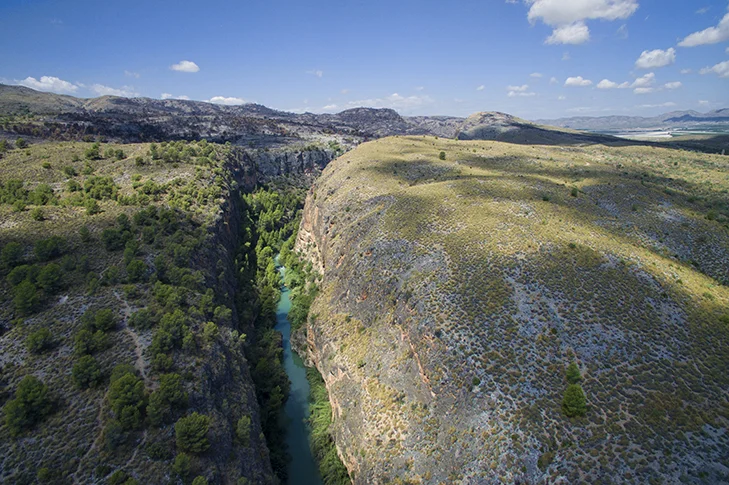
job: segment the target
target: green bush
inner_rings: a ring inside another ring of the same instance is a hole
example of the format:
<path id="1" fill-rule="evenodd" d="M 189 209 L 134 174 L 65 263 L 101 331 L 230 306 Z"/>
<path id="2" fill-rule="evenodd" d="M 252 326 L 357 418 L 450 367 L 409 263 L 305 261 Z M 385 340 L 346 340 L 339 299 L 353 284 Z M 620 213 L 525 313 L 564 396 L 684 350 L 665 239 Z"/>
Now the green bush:
<path id="1" fill-rule="evenodd" d="M 142 380 L 134 374 L 127 373 L 112 382 L 109 388 L 108 396 L 112 411 L 120 421 L 123 429 L 132 429 L 138 426 L 142 418 L 142 411 L 145 405 L 145 393 L 144 384 Z"/>
<path id="2" fill-rule="evenodd" d="M 9 242 L 4 246 L 0 252 L 0 261 L 5 267 L 9 268 L 15 266 L 21 262 L 23 258 L 24 252 L 24 248 L 20 243 L 14 242 Z"/>
<path id="3" fill-rule="evenodd" d="M 26 347 L 28 351 L 35 354 L 39 354 L 53 346 L 53 336 L 49 329 L 44 327 L 31 333 L 26 340 Z"/>
<path id="4" fill-rule="evenodd" d="M 176 442 L 178 449 L 188 452 L 195 453 L 199 453 L 203 452 L 209 448 L 210 444 L 207 437 L 210 421 L 208 416 L 199 414 L 195 412 L 190 415 L 179 419 L 175 425 L 175 430 Z"/>
<path id="5" fill-rule="evenodd" d="M 36 221 L 41 221 L 45 220 L 44 214 L 42 209 L 38 207 L 35 207 L 31 212 L 31 218 Z"/>
<path id="6" fill-rule="evenodd" d="M 128 322 L 129 326 L 136 329 L 143 330 L 150 329 L 157 323 L 156 318 L 156 314 L 153 310 L 147 309 L 141 309 L 129 316 Z"/>
<path id="7" fill-rule="evenodd" d="M 59 236 L 53 236 L 36 242 L 34 249 L 36 257 L 41 261 L 47 261 L 61 255 L 65 249 L 65 240 Z"/>
<path id="8" fill-rule="evenodd" d="M 48 294 L 54 294 L 62 287 L 62 272 L 60 267 L 58 264 L 52 263 L 43 267 L 38 274 L 36 280 L 38 286 L 44 290 Z"/>
<path id="9" fill-rule="evenodd" d="M 101 212 L 101 209 L 98 203 L 95 199 L 88 199 L 84 204 L 87 214 L 92 215 L 93 215 L 97 214 Z"/>
<path id="10" fill-rule="evenodd" d="M 98 385 L 102 379 L 102 373 L 99 365 L 95 358 L 90 355 L 84 355 L 75 363 L 72 369 L 72 378 L 74 382 L 79 388 L 84 389 Z"/>
<path id="11" fill-rule="evenodd" d="M 150 395 L 149 404 L 147 408 L 147 414 L 152 424 L 159 425 L 167 420 L 174 410 L 182 408 L 187 405 L 187 395 L 184 391 L 182 381 L 182 377 L 178 374 L 165 374 L 160 377 L 160 387 Z"/>
<path id="12" fill-rule="evenodd" d="M 205 477 L 201 476 L 196 476 L 192 482 L 192 485 L 208 485 L 208 481 Z"/>
<path id="13" fill-rule="evenodd" d="M 75 353 L 80 356 L 98 352 L 108 348 L 109 344 L 108 337 L 105 332 L 100 330 L 93 332 L 87 328 L 82 328 L 76 335 L 74 339 Z"/>
<path id="14" fill-rule="evenodd" d="M 14 289 L 14 297 L 13 302 L 16 309 L 21 315 L 27 315 L 33 312 L 38 306 L 40 302 L 36 287 L 34 284 L 26 280 L 17 285 Z"/>
<path id="15" fill-rule="evenodd" d="M 9 431 L 12 436 L 17 436 L 34 425 L 42 420 L 52 412 L 53 407 L 53 403 L 47 386 L 34 376 L 30 375 L 23 378 L 18 385 L 14 399 L 8 401 L 4 408 L 6 423 Z"/>
<path id="16" fill-rule="evenodd" d="M 189 475 L 191 467 L 191 460 L 190 456 L 185 453 L 178 453 L 175 458 L 172 468 L 174 473 L 184 479 Z"/>
<path id="17" fill-rule="evenodd" d="M 562 403 L 562 408 L 565 415 L 569 417 L 584 416 L 587 410 L 586 399 L 583 389 L 579 384 L 570 384 L 565 392 Z"/>
<path id="18" fill-rule="evenodd" d="M 569 384 L 575 384 L 579 383 L 582 379 L 579 369 L 575 361 L 569 364 L 566 370 L 566 379 Z"/>
<path id="19" fill-rule="evenodd" d="M 241 417 L 237 422 L 236 427 L 236 436 L 241 445 L 246 447 L 249 446 L 250 441 L 251 421 L 251 417 L 246 415 Z"/>
<path id="20" fill-rule="evenodd" d="M 146 278 L 147 266 L 143 261 L 136 259 L 129 262 L 126 267 L 128 280 L 133 283 L 139 282 L 143 282 Z"/>
<path id="21" fill-rule="evenodd" d="M 442 150 L 439 154 L 439 159 L 442 160 L 446 160 L 446 153 L 443 151 Z"/>

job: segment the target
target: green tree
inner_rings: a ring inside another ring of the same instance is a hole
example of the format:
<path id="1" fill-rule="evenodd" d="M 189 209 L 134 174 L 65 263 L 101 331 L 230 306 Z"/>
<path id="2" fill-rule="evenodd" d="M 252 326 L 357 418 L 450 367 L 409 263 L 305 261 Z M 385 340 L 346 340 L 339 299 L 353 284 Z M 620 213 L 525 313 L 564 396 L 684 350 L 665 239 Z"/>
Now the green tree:
<path id="1" fill-rule="evenodd" d="M 145 392 L 143 380 L 131 373 L 126 373 L 111 383 L 109 390 L 109 400 L 112 410 L 122 424 L 125 429 L 130 429 L 129 426 L 135 416 L 135 409 L 141 421 L 141 411 L 145 404 Z"/>
<path id="2" fill-rule="evenodd" d="M 17 285 L 14 290 L 15 294 L 13 302 L 17 311 L 23 315 L 27 315 L 31 313 L 36 309 L 40 302 L 36 287 L 34 284 L 26 280 Z"/>
<path id="3" fill-rule="evenodd" d="M 172 468 L 174 473 L 184 479 L 189 475 L 191 467 L 191 460 L 190 456 L 185 453 L 178 453 L 175 458 Z"/>
<path id="4" fill-rule="evenodd" d="M 79 388 L 84 389 L 98 385 L 101 382 L 102 376 L 101 368 L 95 358 L 90 355 L 84 355 L 75 363 L 72 369 L 72 378 L 74 382 Z"/>
<path id="5" fill-rule="evenodd" d="M 443 151 L 442 150 L 439 154 L 439 159 L 442 160 L 446 160 L 446 153 Z"/>
<path id="6" fill-rule="evenodd" d="M 199 453 L 203 452 L 209 448 L 210 444 L 207 437 L 210 421 L 208 416 L 199 414 L 195 412 L 190 415 L 179 419 L 175 425 L 175 429 L 176 443 L 178 448 L 184 451 L 194 453 Z"/>
<path id="7" fill-rule="evenodd" d="M 61 255 L 65 249 L 65 240 L 59 236 L 51 236 L 49 238 L 37 241 L 34 247 L 34 251 L 37 258 L 41 261 L 47 261 Z"/>
<path id="8" fill-rule="evenodd" d="M 84 204 L 87 214 L 92 215 L 93 215 L 97 214 L 101 212 L 101 209 L 98 203 L 95 199 L 87 199 L 85 203 Z"/>
<path id="9" fill-rule="evenodd" d="M 43 211 L 40 207 L 35 207 L 31 212 L 31 218 L 36 221 L 44 221 L 45 219 Z"/>
<path id="10" fill-rule="evenodd" d="M 20 149 L 26 148 L 29 146 L 28 145 L 27 141 L 22 138 L 17 138 L 15 143 L 16 147 Z"/>
<path id="11" fill-rule="evenodd" d="M 42 420 L 52 412 L 53 407 L 53 403 L 47 386 L 34 376 L 30 375 L 23 378 L 18 385 L 14 398 L 7 403 L 4 408 L 6 423 L 12 436 L 18 436 L 25 430 L 31 427 Z"/>
<path id="12" fill-rule="evenodd" d="M 130 262 L 126 267 L 127 272 L 128 280 L 133 283 L 139 282 L 143 282 L 145 279 L 147 268 L 146 264 L 141 260 L 135 259 Z"/>
<path id="13" fill-rule="evenodd" d="M 149 404 L 147 408 L 147 414 L 152 424 L 159 425 L 166 421 L 174 410 L 186 406 L 187 402 L 187 395 L 184 391 L 181 375 L 173 373 L 160 375 L 160 383 L 159 388 L 150 395 Z"/>
<path id="14" fill-rule="evenodd" d="M 587 410 L 586 399 L 583 389 L 579 384 L 569 384 L 563 398 L 562 405 L 563 411 L 567 417 L 584 416 Z"/>
<path id="15" fill-rule="evenodd" d="M 49 329 L 44 327 L 31 333 L 26 340 L 26 347 L 28 351 L 35 354 L 39 354 L 53 346 L 53 336 Z"/>
<path id="16" fill-rule="evenodd" d="M 91 233 L 89 229 L 86 225 L 83 225 L 79 230 L 79 234 L 81 238 L 82 242 L 89 242 L 91 239 Z"/>
<path id="17" fill-rule="evenodd" d="M 90 160 L 96 160 L 101 158 L 100 151 L 100 144 L 97 142 L 90 147 L 85 151 L 85 158 L 89 159 Z"/>
<path id="18" fill-rule="evenodd" d="M 15 242 L 9 242 L 4 246 L 0 252 L 0 261 L 4 266 L 9 268 L 15 266 L 21 262 L 24 254 L 24 250 L 23 246 L 19 243 Z"/>
<path id="19" fill-rule="evenodd" d="M 566 379 L 569 384 L 575 384 L 579 383 L 582 379 L 582 377 L 576 362 L 571 362 L 566 370 Z"/>
<path id="20" fill-rule="evenodd" d="M 61 288 L 62 274 L 60 266 L 54 262 L 43 267 L 38 274 L 36 281 L 39 287 L 43 289 L 48 294 L 54 294 Z"/>
<path id="21" fill-rule="evenodd" d="M 208 485 L 208 481 L 205 477 L 201 476 L 198 476 L 194 478 L 192 482 L 192 485 Z"/>
<path id="22" fill-rule="evenodd" d="M 250 441 L 251 421 L 251 417 L 246 415 L 241 417 L 237 422 L 236 427 L 236 436 L 241 444 L 244 446 L 248 446 Z"/>

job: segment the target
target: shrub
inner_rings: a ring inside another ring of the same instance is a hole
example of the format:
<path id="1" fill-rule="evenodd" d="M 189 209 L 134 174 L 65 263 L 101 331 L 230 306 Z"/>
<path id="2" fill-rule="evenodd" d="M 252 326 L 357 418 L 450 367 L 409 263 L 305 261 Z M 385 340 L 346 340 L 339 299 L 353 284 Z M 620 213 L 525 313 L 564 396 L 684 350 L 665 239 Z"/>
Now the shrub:
<path id="1" fill-rule="evenodd" d="M 75 363 L 72 369 L 72 378 L 76 386 L 82 389 L 93 387 L 100 383 L 102 376 L 101 368 L 95 358 L 90 355 L 84 355 Z"/>
<path id="2" fill-rule="evenodd" d="M 91 354 L 105 349 L 109 346 L 108 336 L 101 330 L 94 332 L 86 328 L 82 328 L 76 335 L 74 339 L 75 350 L 76 354 L 82 356 L 82 355 Z"/>
<path id="3" fill-rule="evenodd" d="M 109 388 L 109 400 L 112 410 L 120 421 L 123 429 L 132 429 L 138 426 L 141 421 L 141 411 L 144 407 L 145 401 L 144 382 L 134 374 L 127 373 L 112 382 Z"/>
<path id="4" fill-rule="evenodd" d="M 55 294 L 61 287 L 62 274 L 60 266 L 54 262 L 43 267 L 38 274 L 36 280 L 39 287 L 49 294 Z"/>
<path id="5" fill-rule="evenodd" d="M 128 280 L 133 283 L 137 282 L 141 282 L 145 280 L 147 270 L 147 266 L 143 261 L 135 259 L 128 264 L 126 268 L 127 272 Z"/>
<path id="6" fill-rule="evenodd" d="M 91 239 L 91 233 L 89 229 L 86 225 L 83 225 L 79 230 L 79 234 L 81 238 L 82 242 L 89 242 Z"/>
<path id="7" fill-rule="evenodd" d="M 102 233 L 101 237 L 107 251 L 115 251 L 123 249 L 125 247 L 126 243 L 131 237 L 131 233 L 128 231 L 123 231 L 119 229 L 107 228 Z"/>
<path id="8" fill-rule="evenodd" d="M 439 154 L 439 159 L 442 160 L 446 160 L 446 153 L 443 151 L 442 150 Z"/>
<path id="9" fill-rule="evenodd" d="M 153 310 L 145 309 L 141 309 L 129 316 L 128 322 L 129 326 L 136 329 L 143 330 L 151 328 L 156 324 L 156 314 Z"/>
<path id="10" fill-rule="evenodd" d="M 184 479 L 190 472 L 191 464 L 191 460 L 190 456 L 184 453 L 178 453 L 175 458 L 172 468 L 174 473 Z"/>
<path id="11" fill-rule="evenodd" d="M 28 351 L 35 354 L 39 354 L 53 346 L 53 336 L 49 329 L 45 327 L 31 333 L 26 340 L 26 347 Z"/>
<path id="12" fill-rule="evenodd" d="M 27 148 L 28 144 L 27 141 L 22 138 L 17 138 L 15 143 L 16 147 L 20 149 Z"/>
<path id="13" fill-rule="evenodd" d="M 15 242 L 10 242 L 5 245 L 0 253 L 0 262 L 6 267 L 11 267 L 15 266 L 21 262 L 24 254 L 24 250 L 23 246 L 19 243 Z"/>
<path id="14" fill-rule="evenodd" d="M 27 280 L 22 282 L 15 287 L 15 294 L 13 302 L 17 311 L 23 315 L 27 315 L 31 313 L 36 309 L 40 302 L 36 287 L 34 284 Z"/>
<path id="15" fill-rule="evenodd" d="M 199 453 L 203 452 L 209 448 L 210 444 L 207 437 L 210 421 L 208 416 L 199 414 L 196 412 L 188 416 L 179 419 L 175 425 L 176 446 L 181 450 L 193 453 Z"/>
<path id="16" fill-rule="evenodd" d="M 192 485 L 208 485 L 208 482 L 206 478 L 202 476 L 196 476 L 192 482 Z"/>
<path id="17" fill-rule="evenodd" d="M 572 188 L 571 191 L 570 195 L 573 197 L 578 197 L 579 192 L 577 188 Z"/>
<path id="18" fill-rule="evenodd" d="M 586 398 L 582 387 L 578 384 L 570 384 L 565 392 L 562 403 L 562 408 L 565 415 L 569 417 L 584 416 L 587 410 L 586 403 Z"/>
<path id="19" fill-rule="evenodd" d="M 241 444 L 244 446 L 248 446 L 250 441 L 251 419 L 250 416 L 243 416 L 237 421 L 236 428 L 236 436 Z"/>
<path id="20" fill-rule="evenodd" d="M 97 214 L 101 212 L 101 209 L 98 203 L 95 199 L 88 199 L 84 204 L 87 214 L 92 215 L 93 215 Z"/>
<path id="21" fill-rule="evenodd" d="M 78 173 L 74 167 L 70 166 L 64 166 L 62 170 L 64 174 L 68 177 L 73 177 L 77 175 L 78 175 Z"/>
<path id="22" fill-rule="evenodd" d="M 184 407 L 187 403 L 187 395 L 184 391 L 182 383 L 182 377 L 178 374 L 165 374 L 160 377 L 160 385 L 158 389 L 151 394 L 147 411 L 150 421 L 155 425 L 161 425 L 172 413 L 176 409 Z"/>
<path id="23" fill-rule="evenodd" d="M 566 379 L 569 384 L 575 384 L 579 383 L 582 379 L 579 369 L 575 361 L 569 364 L 566 370 Z"/>
<path id="24" fill-rule="evenodd" d="M 47 261 L 61 255 L 65 248 L 65 240 L 59 236 L 51 236 L 51 237 L 37 242 L 34 247 L 34 251 L 37 258 L 41 261 Z"/>
<path id="25" fill-rule="evenodd" d="M 44 217 L 43 211 L 41 208 L 37 207 L 31 211 L 31 216 L 33 220 L 37 221 L 41 221 L 45 220 Z"/>
<path id="26" fill-rule="evenodd" d="M 15 398 L 9 401 L 4 408 L 6 423 L 11 435 L 16 436 L 20 435 L 24 430 L 28 429 L 38 422 L 42 420 L 52 412 L 53 407 L 53 403 L 47 386 L 34 376 L 29 375 L 23 378 L 20 382 L 15 394 Z"/>
<path id="27" fill-rule="evenodd" d="M 101 158 L 100 151 L 100 144 L 97 142 L 90 147 L 86 149 L 84 154 L 86 159 L 92 160 L 96 160 Z"/>

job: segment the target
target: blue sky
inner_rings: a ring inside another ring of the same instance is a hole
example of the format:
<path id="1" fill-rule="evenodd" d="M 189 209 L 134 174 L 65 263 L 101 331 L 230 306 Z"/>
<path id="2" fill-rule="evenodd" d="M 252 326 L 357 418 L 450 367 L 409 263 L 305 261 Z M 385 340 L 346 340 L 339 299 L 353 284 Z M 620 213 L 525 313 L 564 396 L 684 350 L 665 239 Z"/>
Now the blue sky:
<path id="1" fill-rule="evenodd" d="M 694 109 L 700 111 L 729 107 L 729 2 L 725 0 L 528 0 L 434 1 L 427 0 L 307 1 L 284 0 L 223 2 L 162 1 L 4 0 L 0 4 L 0 81 L 81 97 L 109 94 L 157 98 L 177 97 L 231 104 L 251 101 L 290 111 L 333 112 L 357 106 L 391 107 L 406 115 L 420 114 L 465 116 L 476 111 L 499 110 L 530 119 L 569 116 L 650 115 L 673 110 Z"/>

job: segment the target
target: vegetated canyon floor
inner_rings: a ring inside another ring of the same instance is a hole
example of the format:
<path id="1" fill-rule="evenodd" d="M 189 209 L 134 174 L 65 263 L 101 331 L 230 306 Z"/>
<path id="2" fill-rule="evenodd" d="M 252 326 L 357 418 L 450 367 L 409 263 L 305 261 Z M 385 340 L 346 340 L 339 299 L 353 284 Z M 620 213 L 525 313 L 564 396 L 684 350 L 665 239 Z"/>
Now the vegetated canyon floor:
<path id="1" fill-rule="evenodd" d="M 729 158 L 675 149 L 637 146 L 531 146 L 485 141 L 459 141 L 425 137 L 391 137 L 366 143 L 330 163 L 309 193 L 297 245 L 323 274 L 321 290 L 311 309 L 306 331 L 309 354 L 326 380 L 335 413 L 333 436 L 355 483 L 455 483 L 717 483 L 728 480 L 729 357 Z M 567 384 L 564 370 L 572 362 L 578 363 L 587 400 L 585 417 L 566 418 L 561 407 Z"/>

